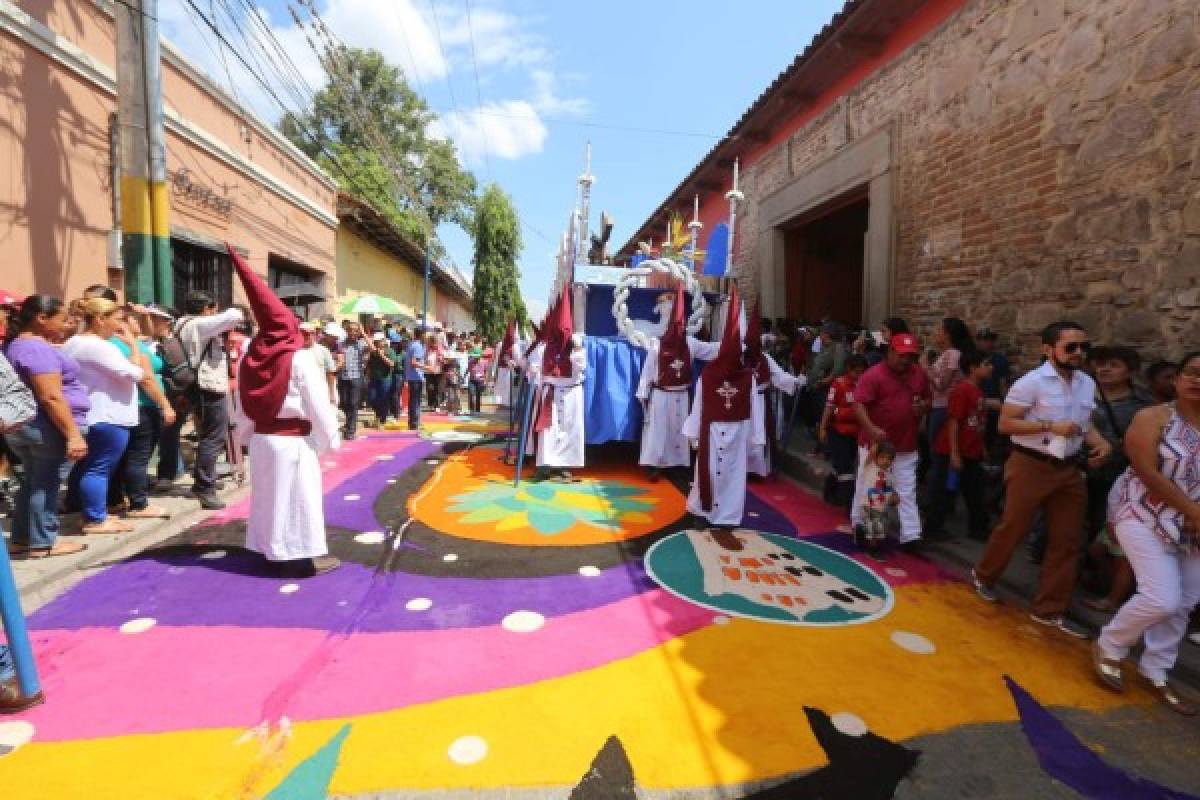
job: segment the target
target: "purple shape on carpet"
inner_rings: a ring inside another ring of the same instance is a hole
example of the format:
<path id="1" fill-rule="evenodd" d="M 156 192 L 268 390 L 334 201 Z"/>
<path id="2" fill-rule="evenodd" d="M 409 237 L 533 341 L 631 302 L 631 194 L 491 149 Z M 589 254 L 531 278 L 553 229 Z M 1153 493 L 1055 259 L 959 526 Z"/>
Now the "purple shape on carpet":
<path id="1" fill-rule="evenodd" d="M 300 590 L 284 595 L 278 589 L 290 581 L 253 574 L 262 566 L 257 556 L 233 549 L 222 560 L 201 560 L 197 555 L 173 553 L 117 564 L 91 577 L 30 616 L 30 627 L 37 630 L 117 627 L 136 615 L 154 617 L 160 625 L 191 626 L 285 627 L 337 631 L 346 625 L 373 581 L 386 581 L 387 590 L 357 628 L 369 632 L 452 629 L 496 625 L 508 614 L 520 610 L 534 611 L 550 618 L 602 606 L 656 587 L 638 563 L 628 563 L 605 570 L 593 578 L 576 574 L 524 579 L 480 579 L 433 577 L 397 572 L 380 572 L 349 562 L 330 574 L 299 581 Z M 423 612 L 408 611 L 405 606 L 413 598 L 430 598 L 433 607 Z"/>
<path id="2" fill-rule="evenodd" d="M 792 538 L 796 538 L 798 534 L 797 530 L 785 515 L 775 509 L 754 493 L 747 491 L 746 500 L 742 526 L 749 529 L 778 534 Z"/>
<path id="3" fill-rule="evenodd" d="M 388 479 L 395 478 L 421 460 L 440 450 L 440 445 L 422 441 L 412 443 L 397 452 L 392 460 L 377 461 L 331 489 L 325 494 L 325 517 L 327 526 L 340 527 L 361 532 L 385 529 L 385 523 L 396 524 L 403 520 L 379 520 L 376 515 L 375 506 L 379 495 L 389 487 Z M 350 501 L 342 499 L 347 495 L 359 495 L 360 500 Z"/>
<path id="4" fill-rule="evenodd" d="M 1042 768 L 1050 777 L 1065 784 L 1090 800 L 1199 800 L 1196 795 L 1185 794 L 1129 774 L 1109 765 L 1077 739 L 1060 721 L 1007 675 L 1005 681 L 1014 700 L 1026 737 L 1035 753 Z"/>

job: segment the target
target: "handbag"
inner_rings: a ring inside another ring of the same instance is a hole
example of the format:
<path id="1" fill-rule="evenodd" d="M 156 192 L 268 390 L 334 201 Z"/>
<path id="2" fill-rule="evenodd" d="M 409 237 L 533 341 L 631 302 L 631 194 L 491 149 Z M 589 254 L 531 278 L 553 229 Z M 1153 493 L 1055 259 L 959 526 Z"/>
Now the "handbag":
<path id="1" fill-rule="evenodd" d="M 37 416 L 38 408 L 36 400 L 31 390 L 19 377 L 7 359 L 0 354 L 0 428 L 10 430 L 30 422 Z"/>

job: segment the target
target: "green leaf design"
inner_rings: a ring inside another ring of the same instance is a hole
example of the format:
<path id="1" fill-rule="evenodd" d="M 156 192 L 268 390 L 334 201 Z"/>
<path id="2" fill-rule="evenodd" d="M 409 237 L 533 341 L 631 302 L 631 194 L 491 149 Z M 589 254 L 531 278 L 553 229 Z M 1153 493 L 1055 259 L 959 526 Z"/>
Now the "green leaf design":
<path id="1" fill-rule="evenodd" d="M 497 507 L 493 506 L 478 509 L 471 512 L 460 518 L 460 522 L 470 524 L 474 524 L 490 522 L 495 522 L 511 516 L 513 512 Z"/>
<path id="2" fill-rule="evenodd" d="M 527 494 L 534 498 L 544 501 L 552 501 L 558 493 L 557 487 L 541 484 L 527 486 L 525 490 Z"/>
<path id="3" fill-rule="evenodd" d="M 533 508 L 528 511 L 529 524 L 539 533 L 545 535 L 554 535 L 565 531 L 575 523 L 575 517 L 570 514 L 543 508 Z"/>
<path id="4" fill-rule="evenodd" d="M 647 511 L 653 508 L 654 504 L 646 501 L 627 499 L 618 499 L 610 502 L 611 507 L 618 511 Z"/>

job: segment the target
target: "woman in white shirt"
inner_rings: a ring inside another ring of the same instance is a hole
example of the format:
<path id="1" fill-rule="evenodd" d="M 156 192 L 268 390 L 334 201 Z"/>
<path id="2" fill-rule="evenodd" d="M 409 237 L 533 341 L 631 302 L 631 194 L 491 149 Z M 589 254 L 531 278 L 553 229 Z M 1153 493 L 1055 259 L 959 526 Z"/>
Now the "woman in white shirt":
<path id="1" fill-rule="evenodd" d="M 77 361 L 80 367 L 80 381 L 88 389 L 91 406 L 86 418 L 88 451 L 85 458 L 76 463 L 69 477 L 66 503 L 68 509 L 79 508 L 83 515 L 83 534 L 128 532 L 134 529 L 127 523 L 108 518 L 106 505 L 109 482 L 126 449 L 131 429 L 138 424 L 137 384 L 151 370 L 147 360 L 120 321 L 120 307 L 111 300 L 100 297 L 77 300 L 71 308 L 84 320 L 84 331 L 68 340 L 63 346 L 63 352 Z M 132 356 L 126 357 L 110 340 L 114 335 L 127 340 Z"/>

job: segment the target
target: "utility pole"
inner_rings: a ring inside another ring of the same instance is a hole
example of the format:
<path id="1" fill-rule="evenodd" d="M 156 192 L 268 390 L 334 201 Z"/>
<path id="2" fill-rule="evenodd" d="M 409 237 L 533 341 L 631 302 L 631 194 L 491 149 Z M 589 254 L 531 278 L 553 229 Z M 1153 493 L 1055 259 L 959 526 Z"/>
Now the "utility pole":
<path id="1" fill-rule="evenodd" d="M 157 0 L 126 0 L 115 5 L 118 93 L 118 117 L 121 170 L 120 194 L 121 200 L 122 260 L 125 270 L 125 289 L 127 298 L 137 302 L 157 302 L 164 305 L 174 305 L 168 214 L 169 202 L 166 181 L 166 161 L 161 92 L 161 67 L 157 18 Z"/>
<path id="2" fill-rule="evenodd" d="M 431 245 L 431 237 L 427 236 L 425 244 L 424 265 L 423 299 L 422 322 L 426 328 L 430 328 L 429 313 L 429 294 L 431 263 L 431 257 L 430 253 Z"/>

